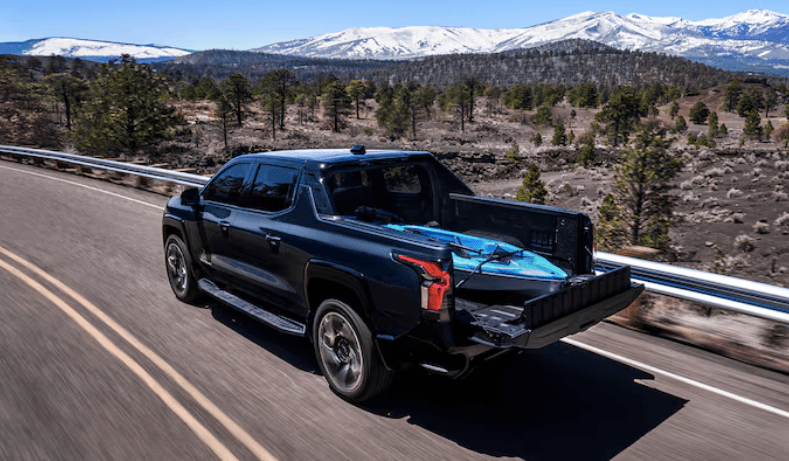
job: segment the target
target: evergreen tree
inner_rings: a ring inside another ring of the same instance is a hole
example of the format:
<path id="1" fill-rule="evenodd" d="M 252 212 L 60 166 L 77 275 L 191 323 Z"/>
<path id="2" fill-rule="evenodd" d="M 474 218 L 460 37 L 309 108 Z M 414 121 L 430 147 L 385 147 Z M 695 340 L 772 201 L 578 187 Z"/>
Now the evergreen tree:
<path id="1" fill-rule="evenodd" d="M 120 65 L 106 64 L 102 66 L 99 77 L 91 83 L 88 95 L 75 117 L 76 127 L 71 136 L 77 148 L 88 151 L 107 153 L 117 150 L 129 153 L 137 153 L 140 149 L 152 146 L 170 137 L 171 132 L 178 122 L 173 110 L 164 103 L 168 90 L 165 80 L 146 65 L 138 63 L 132 58 L 124 54 Z"/>
<path id="2" fill-rule="evenodd" d="M 223 93 L 219 93 L 215 101 L 215 107 L 214 114 L 218 121 L 217 123 L 222 130 L 225 150 L 227 153 L 228 149 L 228 134 L 231 121 L 233 117 L 234 111 L 233 105 L 229 102 Z"/>
<path id="3" fill-rule="evenodd" d="M 718 130 L 718 134 L 721 136 L 725 136 L 728 134 L 728 130 L 726 124 L 724 123 L 722 124 L 721 124 Z"/>
<path id="4" fill-rule="evenodd" d="M 520 201 L 529 202 L 537 204 L 544 204 L 547 193 L 544 182 L 540 178 L 539 168 L 535 163 L 530 164 L 521 186 L 517 192 L 517 200 Z"/>
<path id="5" fill-rule="evenodd" d="M 507 107 L 514 110 L 531 110 L 533 107 L 533 101 L 531 88 L 527 85 L 515 85 L 506 91 L 502 97 L 502 103 Z"/>
<path id="6" fill-rule="evenodd" d="M 765 91 L 764 94 L 763 106 L 765 111 L 765 118 L 769 118 L 769 111 L 774 110 L 778 103 L 778 96 L 776 92 L 773 88 L 768 87 Z"/>
<path id="7" fill-rule="evenodd" d="M 439 96 L 438 102 L 440 107 L 446 112 L 455 112 L 459 119 L 460 120 L 461 132 L 465 132 L 465 122 L 470 107 L 469 92 L 468 88 L 462 84 L 460 85 L 456 85 L 449 88 Z"/>
<path id="8" fill-rule="evenodd" d="M 234 73 L 229 75 L 227 79 L 222 82 L 221 88 L 225 98 L 233 105 L 236 116 L 238 126 L 242 127 L 243 112 L 244 104 L 254 101 L 254 97 L 252 89 L 248 81 L 244 75 L 239 73 Z"/>
<path id="9" fill-rule="evenodd" d="M 474 123 L 473 115 L 474 111 L 474 105 L 475 97 L 481 89 L 483 91 L 483 86 L 477 77 L 467 77 L 463 79 L 463 85 L 468 92 L 467 98 L 468 102 L 468 123 Z"/>
<path id="10" fill-rule="evenodd" d="M 538 130 L 533 137 L 533 141 L 535 145 L 535 146 L 539 147 L 542 144 L 543 140 L 540 132 Z"/>
<path id="11" fill-rule="evenodd" d="M 520 153 L 519 145 L 515 142 L 513 142 L 510 150 L 505 153 L 505 157 L 509 161 L 513 163 L 517 163 L 521 160 Z"/>
<path id="12" fill-rule="evenodd" d="M 723 110 L 730 112 L 734 110 L 737 106 L 741 95 L 742 95 L 742 87 L 737 81 L 731 80 L 727 86 L 724 92 L 724 101 L 722 107 Z"/>
<path id="13" fill-rule="evenodd" d="M 710 113 L 708 121 L 709 131 L 708 133 L 710 138 L 714 138 L 717 137 L 719 130 L 718 121 L 718 117 L 717 112 L 713 112 Z"/>
<path id="14" fill-rule="evenodd" d="M 671 106 L 669 110 L 669 115 L 673 121 L 678 114 L 679 112 L 679 105 L 677 101 L 673 101 Z"/>
<path id="15" fill-rule="evenodd" d="M 366 87 L 363 81 L 359 80 L 352 80 L 349 84 L 347 88 L 347 92 L 354 102 L 355 105 L 356 119 L 360 119 L 359 111 L 361 102 L 366 94 Z"/>
<path id="16" fill-rule="evenodd" d="M 746 117 L 752 110 L 761 110 L 764 106 L 764 96 L 760 88 L 752 85 L 750 86 L 744 91 L 737 104 L 737 112 L 742 117 Z"/>
<path id="17" fill-rule="evenodd" d="M 52 95 L 64 104 L 64 111 L 66 118 L 66 129 L 71 132 L 72 124 L 72 108 L 80 103 L 81 99 L 87 90 L 87 85 L 80 79 L 68 73 L 53 73 L 44 77 L 43 81 L 48 87 Z"/>
<path id="18" fill-rule="evenodd" d="M 639 97 L 635 89 L 631 87 L 623 87 L 616 91 L 602 109 L 595 117 L 595 121 L 607 123 L 605 131 L 609 143 L 615 146 L 621 143 L 626 143 L 630 134 L 638 123 L 642 114 L 640 111 Z"/>
<path id="19" fill-rule="evenodd" d="M 498 108 L 499 101 L 501 97 L 501 89 L 497 86 L 490 86 L 485 89 L 483 95 L 486 99 L 486 105 L 487 115 L 490 116 L 492 111 Z"/>
<path id="20" fill-rule="evenodd" d="M 351 99 L 341 81 L 335 80 L 324 87 L 321 98 L 321 102 L 324 109 L 323 113 L 331 127 L 332 131 L 339 132 L 345 123 L 344 117 L 350 114 L 352 105 Z"/>
<path id="21" fill-rule="evenodd" d="M 690 117 L 692 122 L 696 124 L 704 124 L 708 117 L 710 112 L 706 105 L 702 101 L 698 101 L 690 110 Z"/>
<path id="22" fill-rule="evenodd" d="M 564 124 L 560 118 L 554 125 L 554 132 L 552 140 L 552 145 L 557 146 L 563 146 L 567 144 L 567 136 L 565 130 Z"/>
<path id="23" fill-rule="evenodd" d="M 686 122 L 683 116 L 679 115 L 677 118 L 674 125 L 672 126 L 671 131 L 673 133 L 680 133 L 686 131 L 688 127 Z"/>
<path id="24" fill-rule="evenodd" d="M 292 96 L 299 82 L 296 76 L 292 71 L 283 68 L 270 72 L 263 80 L 261 84 L 264 93 L 266 93 L 266 99 L 270 100 L 270 104 L 275 104 L 279 107 L 270 110 L 271 114 L 277 113 L 279 120 L 279 129 L 284 131 L 285 127 L 284 125 L 285 119 L 287 102 Z"/>
<path id="25" fill-rule="evenodd" d="M 621 217 L 621 210 L 613 193 L 608 193 L 604 199 L 598 211 L 599 220 L 595 229 L 596 241 L 596 245 L 603 250 L 615 251 L 623 246 L 627 243 L 627 238 L 626 227 Z"/>
<path id="26" fill-rule="evenodd" d="M 412 93 L 409 87 L 398 84 L 391 88 L 379 88 L 379 108 L 376 113 L 376 118 L 380 126 L 386 128 L 386 135 L 393 140 L 405 136 L 408 131 L 409 125 L 409 106 L 411 105 Z"/>
<path id="27" fill-rule="evenodd" d="M 531 122 L 536 125 L 541 130 L 544 125 L 549 125 L 553 122 L 551 110 L 547 107 L 543 105 L 539 107 L 535 113 L 531 117 Z"/>
<path id="28" fill-rule="evenodd" d="M 269 120 L 271 131 L 272 140 L 276 140 L 276 132 L 278 123 L 284 116 L 280 111 L 280 98 L 271 84 L 262 84 L 260 90 L 261 90 L 260 99 L 261 107 Z"/>
<path id="29" fill-rule="evenodd" d="M 610 248 L 620 244 L 615 238 L 611 241 L 606 241 L 607 235 L 600 235 L 599 230 L 608 226 L 621 228 L 608 234 L 614 236 L 619 232 L 624 231 L 624 243 L 635 245 L 642 245 L 664 250 L 669 244 L 669 227 L 673 221 L 673 209 L 676 199 L 670 192 L 672 188 L 671 182 L 682 168 L 682 159 L 667 153 L 668 142 L 657 134 L 644 129 L 639 133 L 633 146 L 626 149 L 619 164 L 615 166 L 615 177 L 613 187 L 613 200 L 606 204 L 606 210 L 602 210 L 598 235 L 602 241 L 603 247 Z"/>
<path id="30" fill-rule="evenodd" d="M 763 128 L 763 135 L 766 140 L 770 141 L 770 136 L 774 130 L 774 128 L 771 122 L 772 121 L 767 121 L 766 125 Z"/>
<path id="31" fill-rule="evenodd" d="M 762 137 L 762 129 L 760 125 L 761 119 L 757 110 L 756 109 L 752 109 L 747 115 L 745 120 L 745 124 L 743 130 L 743 135 L 750 138 L 759 139 Z"/>
<path id="32" fill-rule="evenodd" d="M 583 136 L 583 140 L 578 159 L 578 163 L 586 167 L 595 162 L 597 155 L 594 146 L 595 137 L 593 133 L 588 133 Z"/>

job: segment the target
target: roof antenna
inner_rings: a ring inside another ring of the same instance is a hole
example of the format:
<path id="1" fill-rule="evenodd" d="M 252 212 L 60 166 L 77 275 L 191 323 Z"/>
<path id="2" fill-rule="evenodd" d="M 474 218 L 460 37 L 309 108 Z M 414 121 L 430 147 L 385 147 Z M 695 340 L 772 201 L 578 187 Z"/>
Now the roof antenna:
<path id="1" fill-rule="evenodd" d="M 355 155 L 364 155 L 366 151 L 364 145 L 354 145 L 350 150 L 351 153 Z"/>

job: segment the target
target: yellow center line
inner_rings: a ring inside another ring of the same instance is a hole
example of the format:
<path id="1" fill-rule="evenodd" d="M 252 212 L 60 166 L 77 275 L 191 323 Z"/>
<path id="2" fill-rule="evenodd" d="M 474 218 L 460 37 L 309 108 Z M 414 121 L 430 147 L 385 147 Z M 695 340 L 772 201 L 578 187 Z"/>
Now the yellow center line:
<path id="1" fill-rule="evenodd" d="M 162 358 L 148 347 L 143 344 L 127 330 L 112 319 L 95 305 L 51 275 L 14 253 L 0 246 L 0 253 L 17 262 L 75 300 L 89 311 L 147 358 L 166 374 L 212 416 L 261 461 L 276 461 L 275 457 L 234 421 L 221 410 L 193 385 Z M 43 287 L 38 285 L 43 290 L 47 290 Z M 32 283 L 36 282 L 28 278 Z"/>
<path id="2" fill-rule="evenodd" d="M 28 285 L 54 304 L 70 317 L 84 330 L 91 336 L 106 350 L 120 361 L 134 373 L 199 437 L 207 447 L 213 451 L 219 459 L 231 461 L 238 459 L 186 409 L 147 372 L 135 361 L 64 301 L 43 286 L 0 258 L 0 268 L 4 269 Z"/>

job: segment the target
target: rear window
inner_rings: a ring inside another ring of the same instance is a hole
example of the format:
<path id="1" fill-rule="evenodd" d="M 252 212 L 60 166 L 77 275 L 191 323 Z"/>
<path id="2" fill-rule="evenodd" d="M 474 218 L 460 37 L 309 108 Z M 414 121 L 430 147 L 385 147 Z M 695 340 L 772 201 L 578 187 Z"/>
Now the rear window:
<path id="1" fill-rule="evenodd" d="M 336 214 L 350 216 L 358 215 L 358 209 L 365 208 L 379 210 L 394 214 L 404 221 L 414 223 L 425 223 L 435 219 L 431 178 L 429 166 L 422 164 L 385 164 L 332 170 L 324 178 L 331 196 Z"/>

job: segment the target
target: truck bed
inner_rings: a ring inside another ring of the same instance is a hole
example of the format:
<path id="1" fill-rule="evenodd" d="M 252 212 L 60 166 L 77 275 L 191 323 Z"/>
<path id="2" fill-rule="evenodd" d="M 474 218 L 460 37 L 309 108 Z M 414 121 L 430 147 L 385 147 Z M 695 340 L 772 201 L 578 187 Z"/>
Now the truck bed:
<path id="1" fill-rule="evenodd" d="M 598 275 L 572 277 L 567 287 L 556 292 L 525 300 L 520 304 L 513 303 L 489 304 L 465 298 L 459 292 L 455 300 L 458 321 L 465 324 L 469 339 L 478 343 L 499 348 L 515 347 L 529 349 L 541 348 L 565 336 L 585 330 L 605 318 L 627 307 L 644 289 L 643 285 L 631 283 L 629 267 L 622 267 L 613 271 Z"/>

